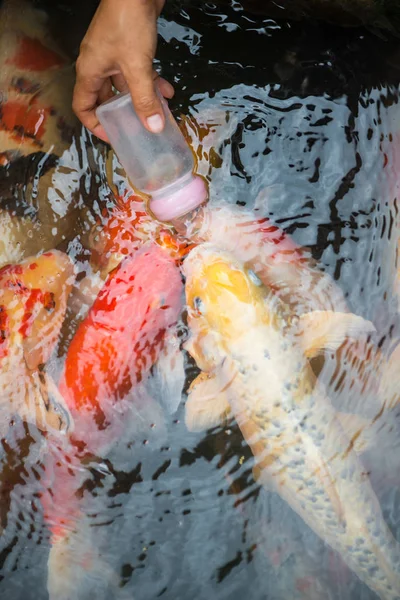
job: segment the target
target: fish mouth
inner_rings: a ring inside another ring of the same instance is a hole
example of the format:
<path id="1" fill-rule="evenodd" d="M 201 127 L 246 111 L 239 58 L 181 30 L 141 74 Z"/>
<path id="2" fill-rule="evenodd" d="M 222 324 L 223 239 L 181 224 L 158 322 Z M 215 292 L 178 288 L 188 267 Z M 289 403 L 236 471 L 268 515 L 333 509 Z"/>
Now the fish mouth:
<path id="1" fill-rule="evenodd" d="M 48 400 L 51 410 L 58 415 L 59 425 L 56 429 L 57 433 L 67 434 L 71 434 L 74 429 L 74 422 L 71 415 L 68 410 L 53 399 L 54 398 L 49 397 Z"/>

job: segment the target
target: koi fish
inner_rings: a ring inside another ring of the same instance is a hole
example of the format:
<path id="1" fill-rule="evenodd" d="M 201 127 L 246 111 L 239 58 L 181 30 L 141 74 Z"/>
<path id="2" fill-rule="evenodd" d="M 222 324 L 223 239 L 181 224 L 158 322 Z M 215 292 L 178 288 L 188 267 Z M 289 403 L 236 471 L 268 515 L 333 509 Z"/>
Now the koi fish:
<path id="1" fill-rule="evenodd" d="M 168 338 L 172 335 L 182 306 L 183 287 L 179 270 L 168 253 L 155 244 L 146 244 L 134 254 L 126 257 L 116 269 L 111 272 L 88 314 L 79 327 L 69 347 L 58 388 L 74 420 L 74 430 L 71 436 L 71 446 L 65 450 L 54 448 L 53 455 L 49 456 L 47 489 L 42 500 L 45 510 L 45 517 L 52 536 L 48 567 L 48 588 L 50 597 L 60 599 L 68 597 L 68 590 L 75 580 L 68 568 L 78 560 L 70 550 L 79 521 L 82 517 L 81 506 L 77 493 L 86 475 L 84 457 L 105 453 L 122 434 L 126 420 L 135 418 L 136 393 L 145 383 L 153 366 L 167 358 L 163 355 L 169 346 Z M 175 373 L 173 358 L 165 367 Z"/>
<path id="2" fill-rule="evenodd" d="M 133 255 L 126 258 L 110 275 L 85 319 L 79 327 L 69 347 L 59 388 L 72 414 L 79 415 L 80 424 L 87 418 L 93 419 L 94 430 L 103 429 L 112 418 L 115 405 L 123 400 L 134 386 L 143 380 L 157 360 L 165 342 L 165 334 L 177 321 L 181 306 L 182 285 L 178 269 L 168 254 L 156 245 L 145 245 Z M 84 439 L 91 435 L 85 422 Z M 78 428 L 74 434 L 79 440 Z M 89 447 L 93 449 L 94 445 L 87 441 Z"/>
<path id="3" fill-rule="evenodd" d="M 74 268 L 68 256 L 61 252 L 55 250 L 30 259 L 16 265 L 8 265 L 0 269 L 0 395 L 3 406 L 0 436 L 4 436 L 13 415 L 18 414 L 22 419 L 35 425 L 42 430 L 68 430 L 72 425 L 69 413 L 57 393 L 54 385 L 49 382 L 43 367 L 48 360 L 57 341 L 59 332 L 65 315 L 67 299 L 74 279 Z"/>
<path id="4" fill-rule="evenodd" d="M 193 335 L 186 346 L 202 372 L 192 385 L 186 407 L 186 422 L 189 429 L 205 428 L 219 423 L 229 414 L 233 414 L 255 458 L 255 476 L 261 484 L 273 487 L 301 518 L 330 546 L 338 552 L 360 579 L 385 600 L 398 600 L 400 588 L 400 550 L 385 522 L 377 499 L 355 451 L 356 434 L 351 440 L 345 432 L 345 422 L 341 421 L 311 369 L 308 359 L 325 348 L 336 349 L 347 336 L 372 333 L 373 325 L 352 314 L 317 311 L 294 317 L 286 304 L 261 282 L 259 278 L 232 255 L 208 243 L 191 251 L 184 264 L 189 326 Z"/>
<path id="5" fill-rule="evenodd" d="M 71 71 L 68 58 L 58 47 L 48 34 L 46 13 L 33 8 L 27 3 L 21 0 L 14 2 L 6 0 L 1 7 L 0 48 L 1 65 L 0 88 L 2 92 L 0 122 L 0 147 L 7 150 L 2 153 L 4 167 L 8 155 L 26 156 L 31 153 L 51 148 L 58 157 L 65 146 L 61 133 L 66 126 L 65 114 L 71 122 L 72 113 L 66 93 L 69 89 L 51 85 L 52 81 L 56 80 L 67 71 Z"/>
<path id="6" fill-rule="evenodd" d="M 49 34 L 47 18 L 45 13 L 23 0 L 3 0 L 0 11 L 0 266 L 9 262 L 18 262 L 24 258 L 58 246 L 61 242 L 79 232 L 79 219 L 82 213 L 82 199 L 86 199 L 85 193 L 79 191 L 80 181 L 83 173 L 80 161 L 85 157 L 74 135 L 80 126 L 72 111 L 71 100 L 75 76 L 72 61 L 62 51 Z"/>

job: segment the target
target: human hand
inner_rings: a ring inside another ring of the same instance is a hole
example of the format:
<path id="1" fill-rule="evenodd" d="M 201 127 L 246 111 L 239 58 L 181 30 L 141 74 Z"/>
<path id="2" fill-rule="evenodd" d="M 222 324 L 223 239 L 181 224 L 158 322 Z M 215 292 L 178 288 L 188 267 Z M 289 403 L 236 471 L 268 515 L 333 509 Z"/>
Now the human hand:
<path id="1" fill-rule="evenodd" d="M 171 98 L 174 93 L 173 87 L 153 70 L 153 63 L 157 42 L 157 19 L 163 7 L 165 0 L 101 0 L 81 46 L 76 66 L 77 76 L 73 99 L 73 109 L 80 120 L 89 130 L 104 141 L 108 141 L 107 135 L 97 119 L 95 112 L 97 106 L 113 96 L 112 85 L 121 92 L 130 91 L 136 112 L 146 128 L 154 132 L 160 132 L 164 126 L 164 116 L 159 99 L 156 93 L 156 85 L 164 97 Z"/>

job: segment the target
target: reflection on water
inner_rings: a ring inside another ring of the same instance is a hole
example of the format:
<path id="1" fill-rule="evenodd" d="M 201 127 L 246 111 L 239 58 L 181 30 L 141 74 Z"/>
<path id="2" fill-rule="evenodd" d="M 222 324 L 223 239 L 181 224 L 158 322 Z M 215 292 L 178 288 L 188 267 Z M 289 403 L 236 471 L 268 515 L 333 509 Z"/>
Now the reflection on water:
<path id="1" fill-rule="evenodd" d="M 22 3 L 14 12 L 6 1 L 1 5 L 0 206 L 0 267 L 12 262 L 21 265 L 0 280 L 1 435 L 1 489 L 0 597 L 24 600 L 54 598 L 234 598 L 371 600 L 377 596 L 349 570 L 351 549 L 336 554 L 323 540 L 332 543 L 332 532 L 318 528 L 318 511 L 301 519 L 290 497 L 255 478 L 253 454 L 238 412 L 213 422 L 208 412 L 209 431 L 189 431 L 187 390 L 200 371 L 181 343 L 188 335 L 187 314 L 183 311 L 179 271 L 174 259 L 187 254 L 186 242 L 150 221 L 141 202 L 127 191 L 123 173 L 105 147 L 80 130 L 70 110 L 73 57 L 88 16 L 71 7 L 51 3 L 50 18 Z M 170 3 L 160 23 L 159 59 L 165 76 L 176 83 L 177 93 L 172 105 L 197 155 L 199 172 L 210 181 L 210 206 L 197 235 L 249 261 L 257 275 L 289 309 L 291 322 L 315 309 L 353 313 L 373 323 L 375 331 L 356 332 L 328 345 L 328 351 L 307 355 L 306 371 L 317 373 L 320 398 L 328 399 L 379 501 L 384 519 L 395 537 L 400 540 L 399 433 L 399 304 L 397 171 L 399 165 L 398 40 L 360 30 L 344 30 L 311 22 L 276 22 L 267 15 L 252 15 L 235 2 L 222 6 Z M 44 260 L 44 280 L 24 259 L 56 248 L 64 264 L 74 263 L 75 281 L 66 285 Z M 367 511 L 352 490 L 339 499 L 366 518 Z M 316 325 L 313 321 L 295 340 L 308 344 Z M 63 322 L 56 302 L 69 297 Z M 193 353 L 199 366 L 207 370 L 207 356 Z M 134 253 L 148 239 L 159 243 Z M 382 529 L 376 546 L 384 545 Z M 256 398 L 250 387 L 245 398 Z"/>

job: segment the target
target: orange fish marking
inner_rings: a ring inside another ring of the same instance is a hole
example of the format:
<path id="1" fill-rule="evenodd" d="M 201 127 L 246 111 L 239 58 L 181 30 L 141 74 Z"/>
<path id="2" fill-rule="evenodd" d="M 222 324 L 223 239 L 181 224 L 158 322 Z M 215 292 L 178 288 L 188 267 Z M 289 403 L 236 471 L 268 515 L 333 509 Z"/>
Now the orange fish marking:
<path id="1" fill-rule="evenodd" d="M 150 221 L 150 218 L 144 210 L 143 202 L 133 194 L 128 192 L 125 196 L 115 196 L 115 205 L 111 212 L 104 211 L 101 219 L 99 218 L 93 235 L 92 248 L 92 260 L 101 267 L 106 266 L 112 254 L 117 253 L 123 256 L 127 256 L 137 249 L 141 244 L 142 238 L 136 233 L 142 229 L 144 225 Z"/>
<path id="2" fill-rule="evenodd" d="M 278 262 L 282 260 L 295 263 L 306 262 L 306 259 L 302 250 L 285 232 L 275 225 L 272 224 L 268 217 L 264 217 L 253 221 L 245 221 L 237 223 L 236 225 L 238 229 L 245 229 L 250 228 L 250 231 L 262 235 L 262 241 L 277 246 L 276 252 L 270 254 L 270 262 Z"/>
<path id="3" fill-rule="evenodd" d="M 8 341 L 10 334 L 10 326 L 9 317 L 5 306 L 1 305 L 0 308 L 0 361 L 8 355 Z"/>
<path id="4" fill-rule="evenodd" d="M 31 334 L 32 329 L 36 316 L 37 306 L 39 306 L 50 312 L 56 307 L 54 295 L 52 292 L 43 292 L 39 289 L 32 289 L 25 303 L 25 311 L 22 319 L 22 323 L 19 329 L 19 333 L 25 338 Z"/>
<path id="5" fill-rule="evenodd" d="M 25 139 L 31 143 L 33 141 L 40 147 L 41 141 L 46 129 L 46 121 L 51 114 L 52 110 L 39 104 L 37 98 L 33 98 L 31 102 L 27 103 L 19 100 L 12 100 L 0 105 L 0 129 L 11 133 L 14 138 L 21 141 Z"/>
<path id="6" fill-rule="evenodd" d="M 305 592 L 309 591 L 312 587 L 315 581 L 314 577 L 308 576 L 310 577 L 305 577 L 297 579 L 296 584 L 296 590 L 300 592 Z"/>
<path id="7" fill-rule="evenodd" d="M 26 259 L 23 263 L 15 265 L 7 265 L 0 269 L 0 293 L 3 305 L 0 314 L 0 331 L 4 331 L 1 338 L 21 336 L 26 360 L 29 368 L 34 369 L 46 359 L 58 336 L 58 331 L 62 321 L 67 296 L 71 287 L 69 280 L 73 273 L 72 264 L 66 255 L 56 252 L 44 255 L 31 259 Z M 0 353 L 3 358 L 5 353 Z"/>
<path id="8" fill-rule="evenodd" d="M 164 249 L 178 262 L 182 261 L 185 257 L 197 244 L 195 243 L 190 243 L 185 239 L 171 233 L 171 231 L 162 229 L 156 239 L 156 243 Z"/>
<path id="9" fill-rule="evenodd" d="M 28 37 L 22 37 L 19 41 L 17 50 L 13 57 L 7 60 L 6 63 L 14 66 L 20 69 L 29 71 L 42 72 L 52 68 L 60 67 L 65 64 L 64 58 L 57 53 L 43 45 L 39 40 Z"/>
<path id="10" fill-rule="evenodd" d="M 15 265 L 9 264 L 7 265 L 6 265 L 0 269 L 0 280 L 2 279 L 4 275 L 20 275 L 23 273 L 23 269 L 22 265 Z"/>
<path id="11" fill-rule="evenodd" d="M 184 238 L 177 235 L 163 226 L 157 225 L 144 209 L 143 200 L 130 191 L 126 191 L 123 195 L 114 195 L 115 205 L 111 212 L 103 211 L 102 216 L 98 221 L 91 246 L 92 252 L 92 261 L 100 267 L 109 266 L 113 253 L 124 257 L 128 256 L 138 249 L 146 239 L 154 239 L 155 243 L 166 251 L 178 264 L 196 244 L 191 244 Z"/>
<path id="12" fill-rule="evenodd" d="M 3 152 L 1 153 L 0 154 L 0 166 L 7 166 L 10 162 L 10 157 L 7 152 Z"/>

